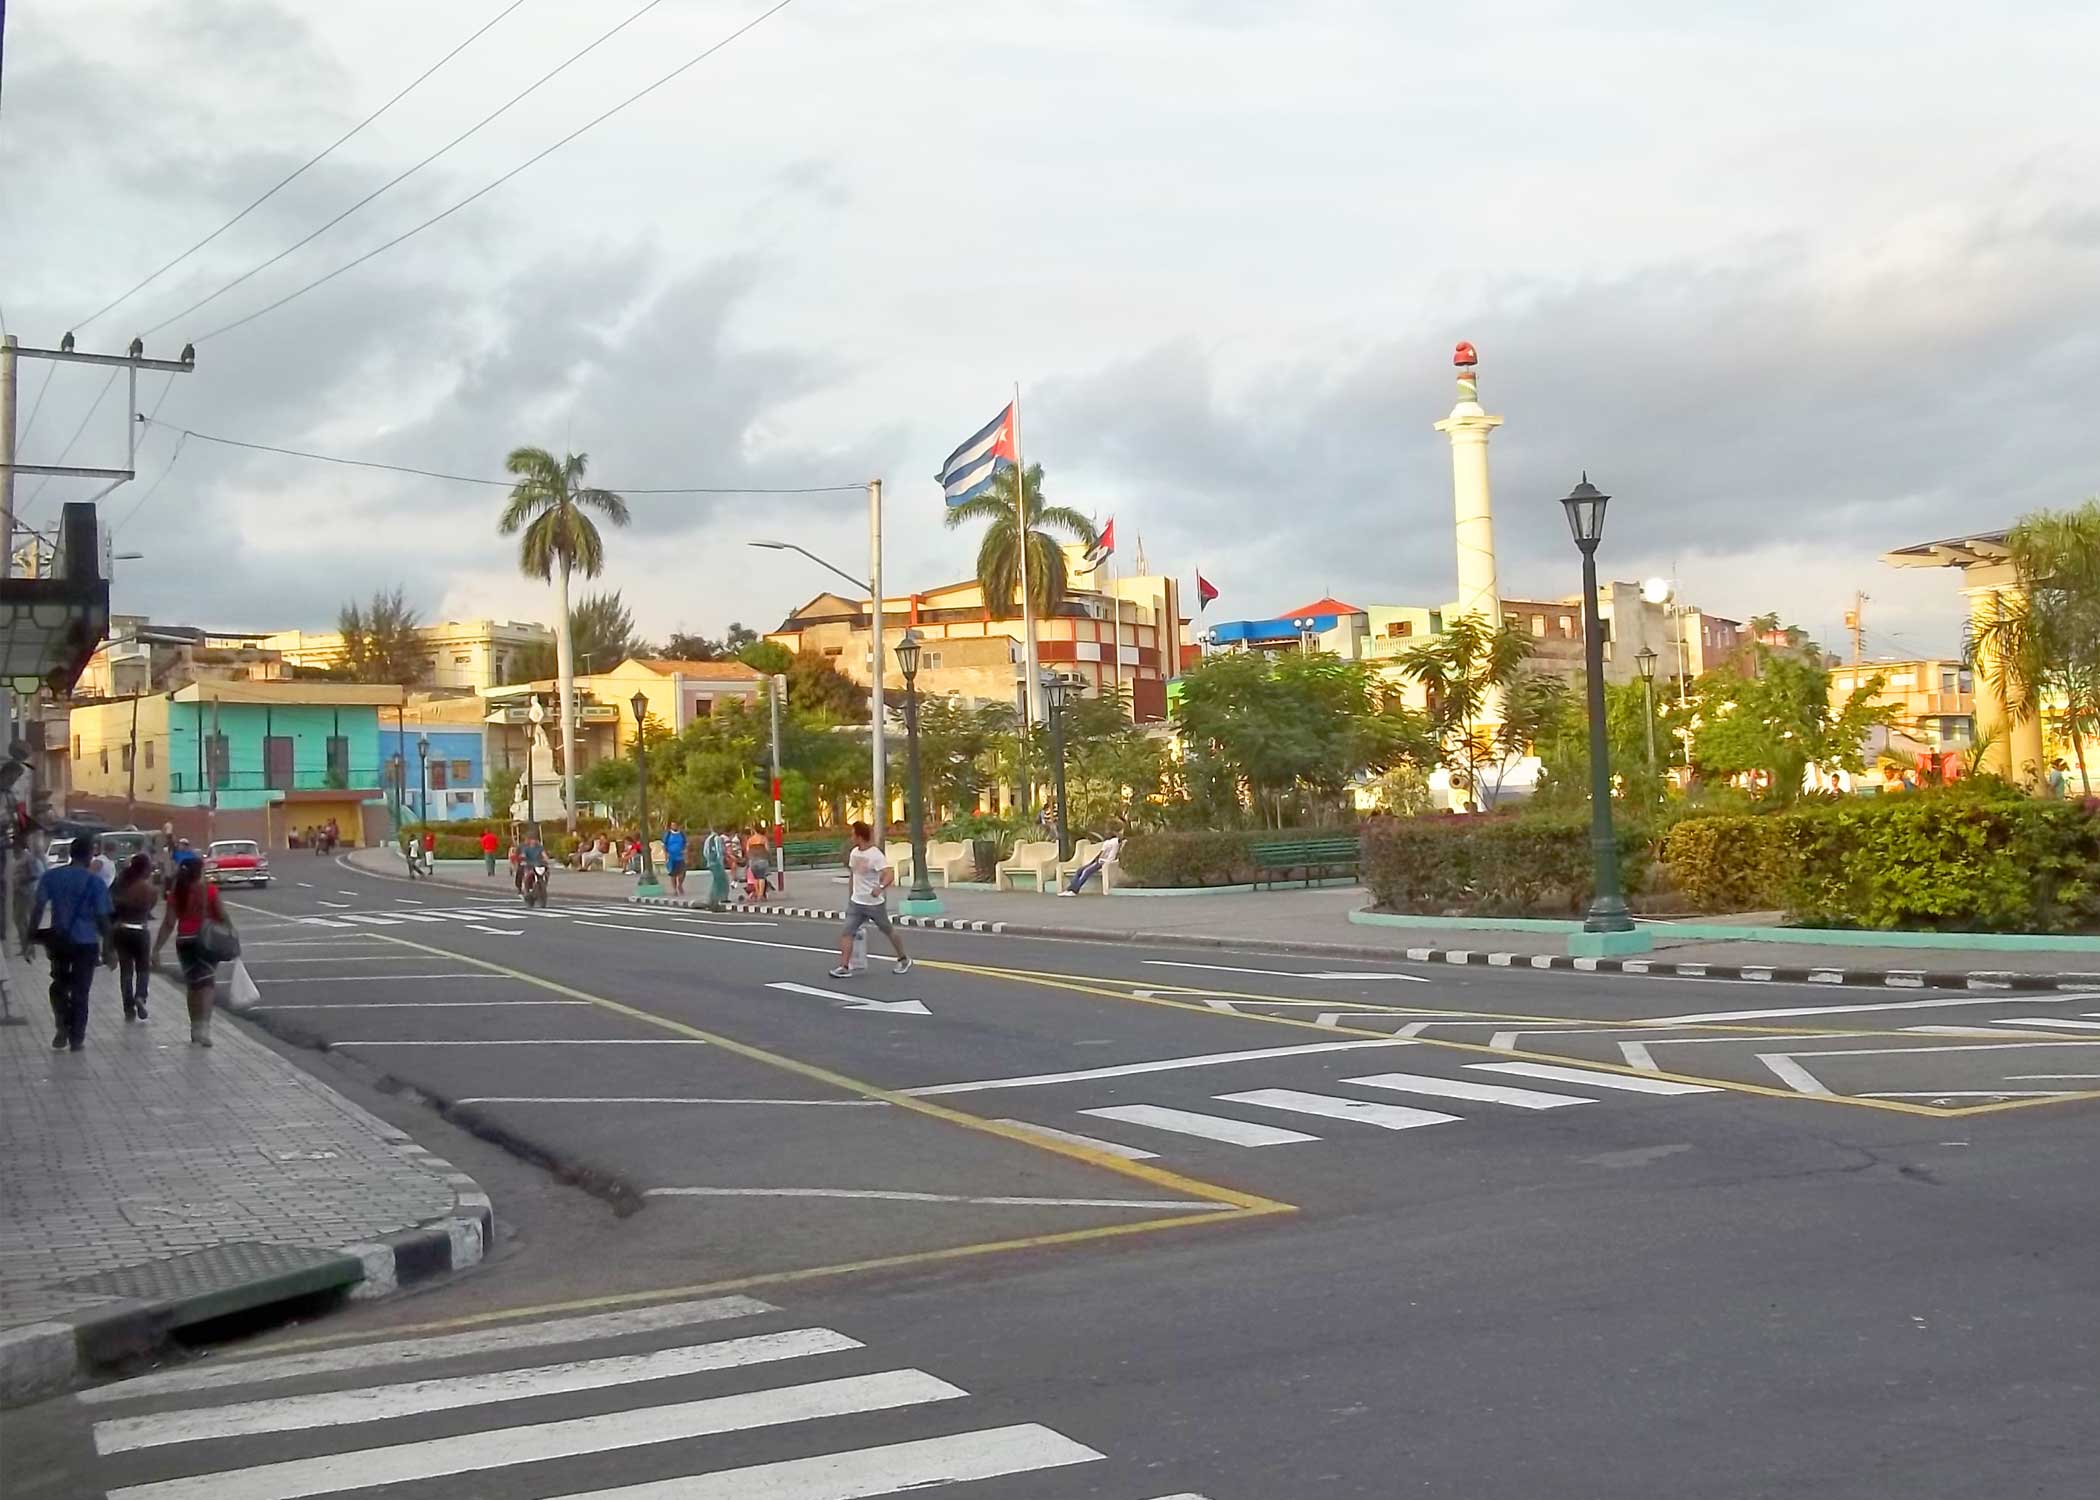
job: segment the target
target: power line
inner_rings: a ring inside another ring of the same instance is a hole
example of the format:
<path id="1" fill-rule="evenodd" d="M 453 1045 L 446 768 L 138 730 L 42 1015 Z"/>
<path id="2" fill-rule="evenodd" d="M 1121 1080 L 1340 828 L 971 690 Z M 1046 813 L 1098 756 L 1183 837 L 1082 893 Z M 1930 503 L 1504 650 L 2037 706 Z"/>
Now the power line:
<path id="1" fill-rule="evenodd" d="M 106 381 L 78 427 L 55 461 L 59 465 L 63 465 L 84 433 L 121 372 L 121 368 L 112 368 Z M 24 512 L 34 503 L 54 476 L 45 475 L 35 490 L 31 492 L 20 508 Z"/>
<path id="2" fill-rule="evenodd" d="M 309 283 L 251 313 L 193 340 L 198 344 L 238 328 L 281 307 L 391 249 L 458 212 L 590 130 L 634 104 L 718 52 L 792 4 L 794 0 L 781 0 L 698 54 L 443 211 Z"/>
<path id="3" fill-rule="evenodd" d="M 338 465 L 358 467 L 477 486 L 514 489 L 519 480 L 466 476 L 383 462 L 358 459 L 239 440 L 156 423 L 152 424 L 181 432 L 182 436 L 213 444 Z M 625 496 L 677 495 L 799 495 L 863 492 L 865 483 L 806 487 L 692 486 L 637 488 L 609 486 Z"/>
<path id="4" fill-rule="evenodd" d="M 85 319 L 74 323 L 75 330 L 87 327 L 231 229 L 267 201 L 379 119 L 456 56 L 526 2 L 513 0 L 508 6 L 450 50 L 377 109 L 198 242 L 157 269 Z"/>
<path id="5" fill-rule="evenodd" d="M 568 68 L 660 4 L 664 0 L 646 0 L 643 5 L 473 125 L 274 256 L 249 269 L 191 305 L 145 331 L 150 335 L 184 318 L 287 257 L 482 130 Z"/>
<path id="6" fill-rule="evenodd" d="M 18 434 L 16 440 L 18 452 L 25 445 L 30 434 L 33 430 L 57 366 L 56 362 L 46 360 L 44 377 L 27 421 Z"/>
<path id="7" fill-rule="evenodd" d="M 112 529 L 112 534 L 126 526 L 153 496 L 170 475 L 180 458 L 189 436 L 186 432 L 179 435 L 166 467 L 119 522 Z"/>

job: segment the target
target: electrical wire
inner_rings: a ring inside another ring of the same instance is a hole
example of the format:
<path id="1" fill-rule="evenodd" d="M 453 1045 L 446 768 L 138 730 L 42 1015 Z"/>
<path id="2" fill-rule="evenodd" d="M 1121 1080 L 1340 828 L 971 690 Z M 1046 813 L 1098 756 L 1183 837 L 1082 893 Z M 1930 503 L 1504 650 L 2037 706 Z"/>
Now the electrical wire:
<path id="1" fill-rule="evenodd" d="M 112 536 L 129 523 L 153 496 L 173 471 L 181 456 L 189 435 L 186 431 L 178 436 L 175 447 L 166 466 L 161 473 L 112 529 Z"/>
<path id="2" fill-rule="evenodd" d="M 63 466 L 91 422 L 122 370 L 118 367 L 111 370 L 108 378 L 76 430 L 58 456 L 55 464 Z M 43 475 L 37 487 L 26 499 L 18 509 L 22 512 L 27 512 L 55 476 Z"/>
<path id="3" fill-rule="evenodd" d="M 690 70 L 792 4 L 795 0 L 778 0 L 772 6 L 693 57 L 444 210 L 339 267 L 271 303 L 192 341 L 199 344 L 238 328 L 280 308 L 430 228 L 499 187 L 564 146 Z"/>
<path id="4" fill-rule="evenodd" d="M 643 5 L 447 143 L 404 170 L 302 238 L 177 313 L 146 330 L 149 336 L 201 309 L 254 276 L 285 259 L 431 163 L 439 159 L 486 127 L 588 54 L 665 1 L 646 0 Z"/>
<path id="5" fill-rule="evenodd" d="M 56 361 L 46 361 L 44 377 L 27 421 L 18 433 L 16 439 L 16 445 L 18 453 L 26 445 L 28 437 L 33 430 L 56 369 Z"/>
<path id="6" fill-rule="evenodd" d="M 511 0 L 510 4 L 449 51 L 378 108 L 198 242 L 157 269 L 92 314 L 72 325 L 77 330 L 87 327 L 224 234 L 290 184 L 386 114 L 392 108 L 473 43 L 524 4 L 526 0 Z"/>
<path id="7" fill-rule="evenodd" d="M 477 486 L 514 489 L 519 480 L 459 475 L 403 465 L 345 457 L 227 438 L 155 422 L 159 426 L 206 443 L 332 464 L 358 467 Z M 624 496 L 686 495 L 799 495 L 860 492 L 867 487 L 863 484 L 800 487 L 694 486 L 635 488 L 608 486 Z"/>

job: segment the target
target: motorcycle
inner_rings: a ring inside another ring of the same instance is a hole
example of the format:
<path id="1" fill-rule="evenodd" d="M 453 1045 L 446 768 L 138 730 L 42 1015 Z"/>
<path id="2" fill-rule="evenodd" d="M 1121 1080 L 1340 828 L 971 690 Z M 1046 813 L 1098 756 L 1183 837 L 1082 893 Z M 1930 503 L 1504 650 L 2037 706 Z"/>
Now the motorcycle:
<path id="1" fill-rule="evenodd" d="M 548 870 L 537 866 L 526 866 L 522 873 L 520 887 L 524 903 L 528 907 L 546 907 L 547 900 Z"/>

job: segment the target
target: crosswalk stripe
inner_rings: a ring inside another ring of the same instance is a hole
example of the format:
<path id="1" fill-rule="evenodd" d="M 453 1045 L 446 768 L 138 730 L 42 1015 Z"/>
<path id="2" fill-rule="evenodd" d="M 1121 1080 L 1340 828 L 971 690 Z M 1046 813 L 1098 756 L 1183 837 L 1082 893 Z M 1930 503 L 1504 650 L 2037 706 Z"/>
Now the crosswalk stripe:
<path id="1" fill-rule="evenodd" d="M 2059 1029 L 2100 1031 L 2100 1020 L 2078 1020 L 2050 1017 L 1998 1018 L 1993 1024 L 2003 1027 L 2015 1027 L 2039 1029 Z"/>
<path id="2" fill-rule="evenodd" d="M 1158 1154 L 1134 1147 L 1013 1118 L 1006 1118 L 996 1122 L 1033 1134 L 1103 1152 L 1127 1160 L 1155 1160 Z"/>
<path id="3" fill-rule="evenodd" d="M 1368 1124 L 1391 1130 L 1402 1130 L 1458 1121 L 1463 1117 L 1410 1107 L 1375 1103 L 1290 1089 L 1272 1088 L 1218 1096 L 1221 1101 L 1246 1104 Z"/>
<path id="4" fill-rule="evenodd" d="M 344 929 L 350 928 L 352 924 L 336 919 L 307 916 L 296 919 L 303 924 L 325 928 Z"/>
<path id="5" fill-rule="evenodd" d="M 590 1390 L 863 1348 L 860 1342 L 828 1329 L 802 1329 L 623 1356 L 274 1399 L 105 1420 L 94 1425 L 96 1451 L 107 1454 L 211 1439 L 332 1427 L 554 1394 Z"/>
<path id="6" fill-rule="evenodd" d="M 947 1485 L 1099 1461 L 1104 1455 L 1037 1423 L 1019 1425 L 865 1448 L 561 1496 L 554 1500 L 860 1500 Z M 1201 1500 L 1192 1496 L 1168 1500 Z"/>
<path id="7" fill-rule="evenodd" d="M 402 911 L 389 914 L 400 920 L 412 922 L 443 925 L 444 919 L 436 914 L 421 912 L 412 912 Z"/>
<path id="8" fill-rule="evenodd" d="M 1395 1091 L 1499 1104 L 1528 1109 L 1545 1109 L 1596 1102 L 1587 1098 L 1468 1080 L 1396 1072 L 1345 1079 L 1346 1083 Z"/>
<path id="9" fill-rule="evenodd" d="M 1676 1095 L 1721 1092 L 1715 1087 L 1621 1074 L 1597 1072 L 1579 1068 L 1520 1062 L 1465 1065 L 1474 1070 L 1504 1073 L 1566 1083 L 1662 1095 Z"/>
<path id="10" fill-rule="evenodd" d="M 778 1312 L 773 1305 L 747 1297 L 729 1296 L 415 1339 L 406 1339 L 172 1370 L 80 1391 L 75 1399 L 93 1406 L 123 1400 L 353 1371 L 370 1370 L 473 1355 L 492 1354 L 686 1328 L 714 1322 Z"/>
<path id="11" fill-rule="evenodd" d="M 1155 1105 L 1124 1105 L 1083 1110 L 1079 1113 L 1213 1140 L 1244 1147 L 1257 1147 L 1319 1140 L 1317 1136 L 1270 1126 Z"/>
<path id="12" fill-rule="evenodd" d="M 566 1420 L 270 1463 L 241 1469 L 188 1476 L 110 1490 L 107 1500 L 295 1500 L 347 1490 L 406 1484 L 441 1477 L 852 1414 L 891 1410 L 967 1396 L 963 1390 L 918 1370 L 897 1370 Z M 753 1495 L 749 1490 L 718 1490 L 717 1494 Z"/>
<path id="13" fill-rule="evenodd" d="M 400 918 L 394 915 L 380 916 L 369 914 L 357 914 L 345 913 L 341 920 L 346 922 L 364 925 L 380 926 L 399 925 Z"/>

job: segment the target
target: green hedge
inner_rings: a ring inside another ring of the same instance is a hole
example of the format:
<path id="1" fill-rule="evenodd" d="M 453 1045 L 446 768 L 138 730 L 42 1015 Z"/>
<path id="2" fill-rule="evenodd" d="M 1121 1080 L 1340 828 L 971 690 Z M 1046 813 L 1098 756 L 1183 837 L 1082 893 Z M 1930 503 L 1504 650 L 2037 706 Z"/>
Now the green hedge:
<path id="1" fill-rule="evenodd" d="M 1587 814 L 1540 815 L 1445 815 L 1376 821 L 1363 831 L 1363 876 L 1381 908 L 1399 913 L 1564 916 L 1580 914 L 1594 894 Z M 1643 890 L 1649 882 L 1653 863 L 1647 830 L 1622 819 L 1617 829 L 1622 881 L 1629 892 Z"/>
<path id="2" fill-rule="evenodd" d="M 1134 834 L 1123 842 L 1118 859 L 1117 884 L 1159 888 L 1185 888 L 1253 883 L 1257 875 L 1251 851 L 1257 841 L 1290 837 L 1289 831 L 1266 834 L 1250 831 L 1160 832 Z"/>
<path id="3" fill-rule="evenodd" d="M 1686 908 L 1702 912 L 1776 911 L 1786 906 L 1788 881 L 1794 865 L 1791 824 L 1785 816 L 1728 814 L 1689 818 L 1676 824 L 1663 838 L 1661 857 L 1669 882 Z"/>

